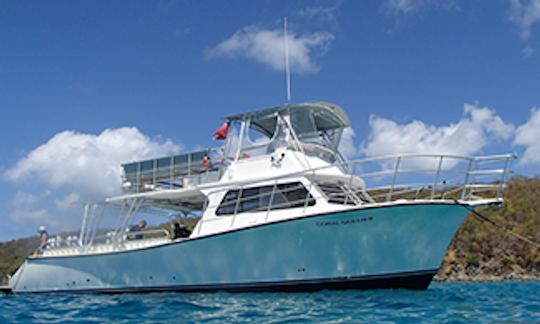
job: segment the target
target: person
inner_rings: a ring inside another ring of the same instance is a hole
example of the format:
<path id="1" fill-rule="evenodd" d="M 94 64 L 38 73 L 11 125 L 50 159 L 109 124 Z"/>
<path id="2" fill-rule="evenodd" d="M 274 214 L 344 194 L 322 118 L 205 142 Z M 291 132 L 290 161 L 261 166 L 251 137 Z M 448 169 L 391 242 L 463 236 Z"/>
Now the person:
<path id="1" fill-rule="evenodd" d="M 139 232 L 143 231 L 147 224 L 147 222 L 143 219 L 136 225 L 130 227 L 129 231 L 130 233 Z M 128 235 L 128 240 L 139 240 L 143 238 L 143 234 L 141 233 L 137 233 L 139 234 L 132 235 Z"/>
<path id="2" fill-rule="evenodd" d="M 176 222 L 175 221 L 174 226 L 173 239 L 189 237 L 191 234 L 191 233 L 186 227 L 184 224 L 180 224 Z"/>
<path id="3" fill-rule="evenodd" d="M 42 254 L 45 249 L 47 248 L 48 244 L 49 235 L 47 231 L 46 230 L 45 226 L 41 225 L 39 228 L 38 232 L 40 236 L 39 238 L 39 242 L 38 253 L 41 254 Z"/>
<path id="4" fill-rule="evenodd" d="M 207 155 L 209 154 L 205 154 L 203 158 L 203 165 L 205 170 L 203 171 L 208 171 L 212 168 L 212 164 L 209 156 Z"/>

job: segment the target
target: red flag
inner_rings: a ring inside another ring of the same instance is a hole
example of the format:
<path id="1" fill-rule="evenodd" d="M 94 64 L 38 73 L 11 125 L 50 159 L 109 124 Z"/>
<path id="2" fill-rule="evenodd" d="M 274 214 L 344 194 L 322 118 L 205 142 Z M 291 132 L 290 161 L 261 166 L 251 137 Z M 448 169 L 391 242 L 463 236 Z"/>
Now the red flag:
<path id="1" fill-rule="evenodd" d="M 226 122 L 221 126 L 220 126 L 214 134 L 213 137 L 216 140 L 225 140 L 227 137 L 228 132 L 229 128 L 229 124 L 230 123 Z"/>

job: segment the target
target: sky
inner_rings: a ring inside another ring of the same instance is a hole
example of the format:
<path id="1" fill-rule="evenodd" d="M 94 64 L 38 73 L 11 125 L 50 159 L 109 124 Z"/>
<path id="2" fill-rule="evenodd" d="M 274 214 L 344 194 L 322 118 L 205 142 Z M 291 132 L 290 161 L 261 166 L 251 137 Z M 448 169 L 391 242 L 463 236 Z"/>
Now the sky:
<path id="1" fill-rule="evenodd" d="M 513 166 L 514 174 L 538 177 L 540 168 L 540 0 L 482 0 L 241 1 L 12 1 L 3 1 L 0 10 L 0 221 L 0 241 L 36 234 L 36 228 L 44 223 L 52 232 L 77 228 L 81 219 L 82 203 L 120 192 L 120 163 L 219 145 L 211 137 L 225 115 L 283 105 L 286 101 L 284 65 L 283 18 L 288 17 L 293 102 L 326 101 L 338 104 L 348 112 L 353 125 L 343 138 L 342 149 L 350 159 L 397 153 L 436 153 L 475 155 L 516 152 L 518 159 Z"/>

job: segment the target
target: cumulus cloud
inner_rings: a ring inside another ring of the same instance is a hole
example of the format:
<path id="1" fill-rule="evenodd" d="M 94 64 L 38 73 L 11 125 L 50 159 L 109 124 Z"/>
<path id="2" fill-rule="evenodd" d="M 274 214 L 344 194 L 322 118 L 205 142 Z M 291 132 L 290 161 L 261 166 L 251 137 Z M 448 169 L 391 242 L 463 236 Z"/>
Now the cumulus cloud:
<path id="1" fill-rule="evenodd" d="M 42 209 L 32 210 L 28 208 L 18 208 L 9 212 L 8 217 L 12 220 L 21 223 L 41 224 L 45 224 L 51 226 L 55 226 L 59 223 L 51 218 L 46 210 Z"/>
<path id="2" fill-rule="evenodd" d="M 99 198 L 119 192 L 121 181 L 121 163 L 180 152 L 180 146 L 170 141 L 157 138 L 151 138 L 141 133 L 137 128 L 125 127 L 114 129 L 106 129 L 100 135 L 78 133 L 73 131 L 64 131 L 55 135 L 46 143 L 34 149 L 12 167 L 4 171 L 4 177 L 15 184 L 28 183 L 43 183 L 47 188 L 57 189 L 61 188 L 69 190 L 78 195 L 88 197 Z"/>
<path id="3" fill-rule="evenodd" d="M 501 140 L 507 140 L 511 138 L 514 130 L 514 126 L 505 122 L 497 115 L 495 111 L 487 107 L 480 107 L 470 104 L 465 104 L 463 116 L 460 121 L 443 126 L 428 125 L 421 121 L 415 120 L 406 124 L 399 124 L 392 120 L 372 115 L 369 122 L 371 129 L 367 141 L 363 143 L 361 150 L 367 157 L 402 153 L 447 154 L 465 156 L 474 154 L 482 150 L 492 139 Z"/>
<path id="4" fill-rule="evenodd" d="M 77 203 L 81 202 L 81 197 L 76 193 L 72 192 L 72 193 L 67 194 L 64 198 L 55 200 L 55 204 L 58 209 L 61 210 L 67 210 L 71 209 L 77 205 Z"/>
<path id="5" fill-rule="evenodd" d="M 58 221 L 49 217 L 49 214 L 46 209 L 41 208 L 37 205 L 44 199 L 49 196 L 50 192 L 46 191 L 40 194 L 34 194 L 18 190 L 10 203 L 11 210 L 8 214 L 8 218 L 14 221 L 27 224 L 42 224 L 53 226 L 57 225 Z"/>
<path id="6" fill-rule="evenodd" d="M 26 206 L 33 205 L 49 195 L 49 192 L 45 192 L 39 195 L 36 195 L 19 190 L 18 190 L 15 195 L 10 204 L 14 207 Z"/>
<path id="7" fill-rule="evenodd" d="M 387 13 L 395 15 L 406 14 L 411 13 L 425 7 L 429 7 L 429 6 L 438 8 L 447 9 L 456 8 L 456 3 L 452 0 L 385 0 L 384 7 Z"/>
<path id="8" fill-rule="evenodd" d="M 236 58 L 240 57 L 249 59 L 266 66 L 274 70 L 284 71 L 285 60 L 284 57 L 284 39 L 283 30 L 279 29 L 264 29 L 254 26 L 247 26 L 237 31 L 233 35 L 216 46 L 205 51 L 208 58 L 224 57 L 227 58 Z M 320 68 L 315 61 L 315 57 L 325 53 L 330 43 L 334 38 L 334 35 L 326 32 L 320 32 L 309 34 L 297 35 L 293 32 L 289 31 L 288 39 L 289 55 L 289 60 L 292 70 L 297 73 L 310 73 L 318 72 Z"/>
<path id="9" fill-rule="evenodd" d="M 531 116 L 527 122 L 517 128 L 513 144 L 516 145 L 525 147 L 525 151 L 522 158 L 519 163 L 522 165 L 529 165 L 540 164 L 540 107 L 531 109 Z"/>
<path id="10" fill-rule="evenodd" d="M 167 139 L 153 138 L 142 134 L 137 128 L 124 127 L 113 129 L 107 129 L 97 135 L 80 133 L 73 131 L 63 131 L 53 136 L 50 140 L 31 151 L 13 166 L 3 171 L 3 178 L 21 187 L 32 187 L 32 192 L 41 187 L 43 193 L 33 194 L 19 190 L 12 199 L 8 216 L 11 221 L 32 225 L 46 225 L 54 231 L 71 230 L 79 225 L 81 202 L 96 200 L 119 193 L 121 184 L 121 163 L 179 153 L 181 146 Z"/>
<path id="11" fill-rule="evenodd" d="M 339 146 L 339 151 L 344 157 L 349 158 L 353 158 L 357 155 L 358 151 L 358 150 L 355 145 L 354 141 L 355 135 L 354 129 L 349 127 L 344 130 Z"/>
<path id="12" fill-rule="evenodd" d="M 509 19 L 519 27 L 521 31 L 521 40 L 528 40 L 530 37 L 532 32 L 532 28 L 536 23 L 540 22 L 540 0 L 510 0 L 510 12 Z"/>

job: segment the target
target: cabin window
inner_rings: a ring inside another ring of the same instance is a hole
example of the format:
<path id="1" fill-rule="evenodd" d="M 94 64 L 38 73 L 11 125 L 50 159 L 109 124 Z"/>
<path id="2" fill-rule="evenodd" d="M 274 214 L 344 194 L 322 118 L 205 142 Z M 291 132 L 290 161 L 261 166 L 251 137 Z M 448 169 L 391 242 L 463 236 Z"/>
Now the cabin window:
<path id="1" fill-rule="evenodd" d="M 294 183 L 289 183 L 249 188 L 232 190 L 228 191 L 217 210 L 215 215 L 229 215 L 234 214 L 236 209 L 238 213 L 263 211 L 293 208 L 315 205 L 315 199 L 299 181 Z"/>

